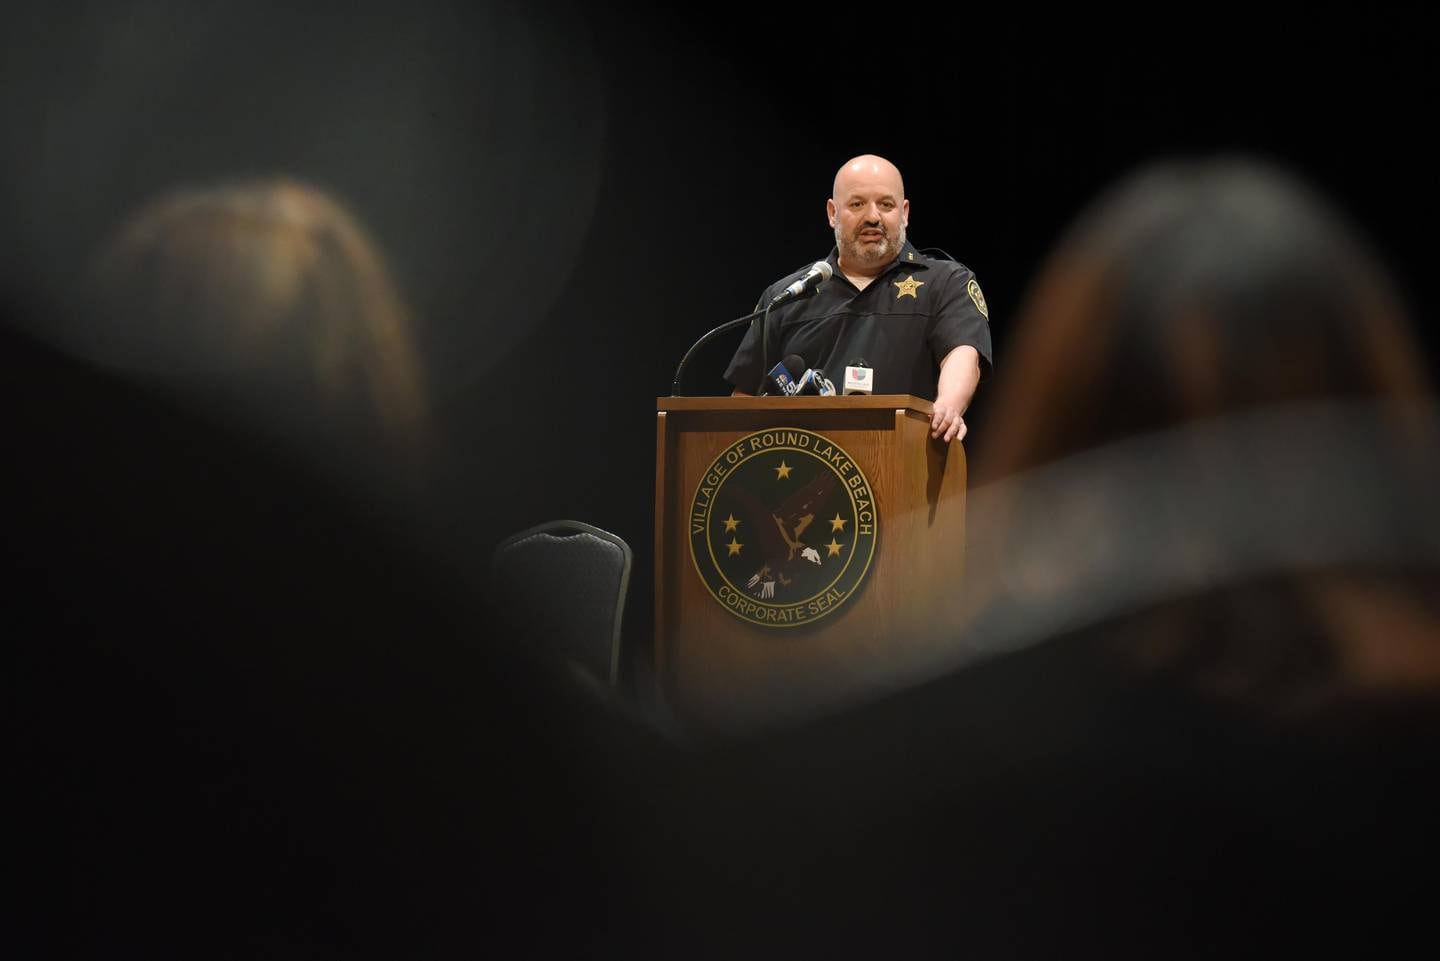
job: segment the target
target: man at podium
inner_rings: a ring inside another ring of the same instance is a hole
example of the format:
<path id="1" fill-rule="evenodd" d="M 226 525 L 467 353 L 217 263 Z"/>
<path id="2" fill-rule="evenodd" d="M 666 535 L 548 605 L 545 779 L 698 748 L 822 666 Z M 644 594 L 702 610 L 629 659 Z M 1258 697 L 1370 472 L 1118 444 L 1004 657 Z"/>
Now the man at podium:
<path id="1" fill-rule="evenodd" d="M 794 353 L 811 366 L 835 373 L 861 357 L 874 369 L 874 392 L 934 398 L 931 436 L 949 441 L 963 439 L 966 429 L 963 416 L 992 357 L 987 304 L 972 271 L 956 261 L 927 257 L 906 240 L 909 208 L 899 170 L 879 156 L 862 155 L 846 163 L 837 173 L 826 211 L 837 242 L 826 260 L 834 273 L 811 298 L 776 308 L 769 317 L 767 342 L 761 350 L 762 319 L 753 322 L 724 375 L 738 396 L 755 392 L 765 373 L 762 366 Z M 768 303 L 811 269 L 808 265 L 767 287 L 756 309 Z"/>

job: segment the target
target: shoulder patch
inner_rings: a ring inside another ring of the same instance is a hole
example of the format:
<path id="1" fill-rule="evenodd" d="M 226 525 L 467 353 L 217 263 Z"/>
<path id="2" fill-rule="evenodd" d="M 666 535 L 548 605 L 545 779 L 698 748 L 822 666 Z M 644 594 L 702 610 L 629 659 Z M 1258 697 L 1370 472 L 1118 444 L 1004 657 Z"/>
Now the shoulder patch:
<path id="1" fill-rule="evenodd" d="M 988 321 L 988 308 L 983 294 L 977 280 L 972 278 L 967 285 L 967 292 L 975 306 Z"/>

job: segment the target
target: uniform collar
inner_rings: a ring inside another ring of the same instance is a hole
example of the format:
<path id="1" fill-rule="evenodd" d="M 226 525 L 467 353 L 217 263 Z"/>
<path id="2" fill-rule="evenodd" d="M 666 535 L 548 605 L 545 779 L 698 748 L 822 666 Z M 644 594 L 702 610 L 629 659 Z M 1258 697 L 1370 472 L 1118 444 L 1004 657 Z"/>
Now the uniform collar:
<path id="1" fill-rule="evenodd" d="M 881 273 L 877 275 L 877 279 L 898 268 L 909 270 L 929 267 L 928 259 L 907 238 L 900 251 L 898 257 L 887 266 Z M 838 246 L 832 248 L 827 260 L 836 272 L 840 272 L 838 261 Z"/>
<path id="2" fill-rule="evenodd" d="M 902 247 L 896 260 L 887 268 L 887 272 L 897 266 L 907 269 L 920 269 L 928 266 L 927 258 L 907 239 Z"/>

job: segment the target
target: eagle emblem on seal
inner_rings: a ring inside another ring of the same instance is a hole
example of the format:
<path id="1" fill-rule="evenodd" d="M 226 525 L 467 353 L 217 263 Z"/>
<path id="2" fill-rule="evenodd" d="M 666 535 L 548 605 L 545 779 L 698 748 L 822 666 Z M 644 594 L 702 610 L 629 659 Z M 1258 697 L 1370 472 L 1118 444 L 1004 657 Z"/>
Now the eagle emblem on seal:
<path id="1" fill-rule="evenodd" d="M 697 571 L 712 596 L 735 616 L 764 627 L 791 627 L 815 621 L 837 610 L 855 593 L 868 572 L 877 543 L 878 517 L 869 482 L 859 465 L 830 439 L 810 431 L 777 428 L 754 433 L 733 443 L 710 465 L 696 490 L 690 517 L 691 555 Z"/>

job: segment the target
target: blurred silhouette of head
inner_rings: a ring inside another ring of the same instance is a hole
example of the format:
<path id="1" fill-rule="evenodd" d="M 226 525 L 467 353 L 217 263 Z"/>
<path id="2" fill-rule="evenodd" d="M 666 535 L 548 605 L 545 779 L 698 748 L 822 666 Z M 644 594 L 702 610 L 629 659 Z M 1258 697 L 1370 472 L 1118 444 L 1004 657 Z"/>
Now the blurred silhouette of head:
<path id="1" fill-rule="evenodd" d="M 1414 398 L 1424 392 L 1425 380 L 1394 285 L 1354 229 L 1324 200 L 1293 176 L 1261 161 L 1238 158 L 1157 163 L 1132 174 L 1099 198 L 1069 231 L 1034 283 L 1020 317 L 1007 380 L 998 386 L 987 476 L 998 477 L 1121 438 L 1205 417 L 1321 398 Z"/>
<path id="2" fill-rule="evenodd" d="M 973 642 L 1004 650 L 1107 621 L 1126 650 L 1202 684 L 1277 707 L 1316 704 L 1357 692 L 1440 687 L 1440 609 L 1431 602 L 1440 565 L 1440 521 L 1429 493 L 1440 473 L 1423 364 L 1393 283 L 1357 233 L 1327 202 L 1293 176 L 1261 161 L 1226 158 L 1154 163 L 1102 194 L 1067 234 L 1034 283 L 1020 316 L 1007 379 L 998 388 L 980 476 L 991 483 L 971 501 L 971 594 Z"/>
<path id="3" fill-rule="evenodd" d="M 380 254 L 360 224 L 339 202 L 318 189 L 284 177 L 167 192 L 141 208 L 103 248 L 96 269 L 96 299 L 87 312 L 80 350 L 105 364 L 210 399 L 262 429 L 342 431 L 359 427 L 404 444 L 425 415 L 422 376 L 409 316 Z"/>

